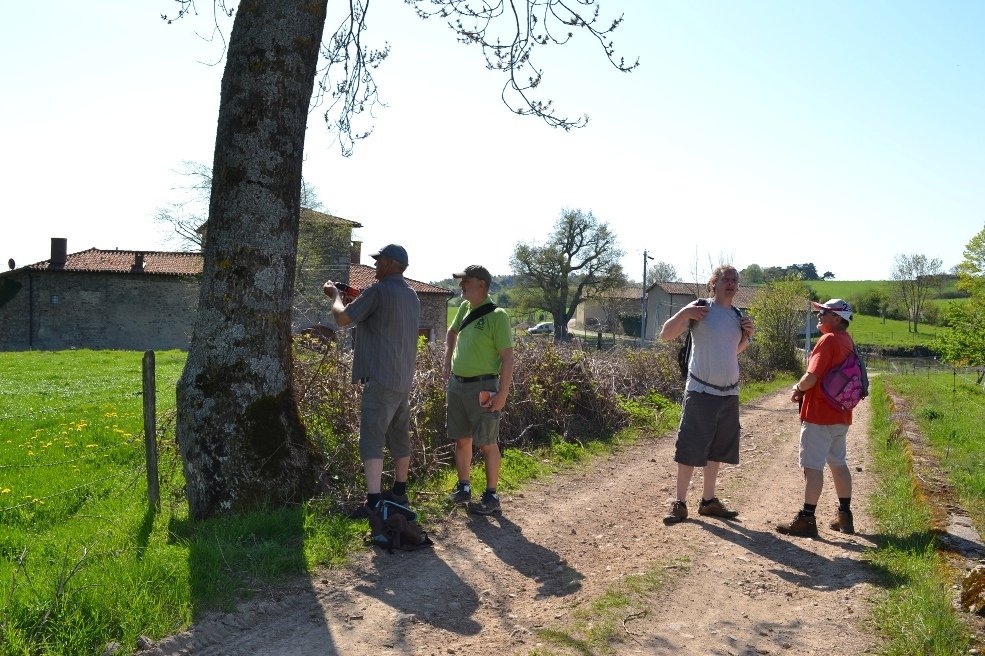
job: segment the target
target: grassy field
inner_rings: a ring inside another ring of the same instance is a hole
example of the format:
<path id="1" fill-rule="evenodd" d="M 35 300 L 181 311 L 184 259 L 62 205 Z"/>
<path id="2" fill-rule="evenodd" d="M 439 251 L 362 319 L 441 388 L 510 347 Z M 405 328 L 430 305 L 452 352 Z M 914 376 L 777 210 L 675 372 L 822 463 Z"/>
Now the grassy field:
<path id="1" fill-rule="evenodd" d="M 0 353 L 0 554 L 0 587 L 5 601 L 3 653 L 74 653 L 65 646 L 87 646 L 91 653 L 100 653 L 107 640 L 142 630 L 162 631 L 188 621 L 174 598 L 189 594 L 186 551 L 172 541 L 147 511 L 141 396 L 141 353 L 77 352 Z M 159 353 L 157 397 L 163 408 L 174 407 L 174 382 L 184 361 L 184 353 Z M 164 476 L 176 478 L 173 457 Z M 149 618 L 150 626 L 131 626 L 135 619 Z"/>
<path id="2" fill-rule="evenodd" d="M 869 562 L 884 574 L 886 590 L 874 597 L 873 622 L 887 641 L 880 653 L 889 656 L 961 656 L 970 652 L 971 638 L 968 628 L 953 608 L 951 582 L 960 574 L 951 571 L 946 559 L 935 548 L 936 538 L 931 529 L 930 510 L 922 494 L 915 494 L 910 451 L 899 435 L 893 414 L 894 410 L 885 393 L 882 377 L 874 379 L 872 401 L 873 414 L 869 444 L 875 456 L 875 472 L 880 482 L 871 502 L 872 513 L 878 524 L 878 547 L 866 555 Z M 985 473 L 981 455 L 985 450 L 985 394 L 970 381 L 961 381 L 953 374 L 887 376 L 888 383 L 907 399 L 922 429 L 929 438 L 956 488 L 963 504 L 979 529 L 984 528 Z"/>

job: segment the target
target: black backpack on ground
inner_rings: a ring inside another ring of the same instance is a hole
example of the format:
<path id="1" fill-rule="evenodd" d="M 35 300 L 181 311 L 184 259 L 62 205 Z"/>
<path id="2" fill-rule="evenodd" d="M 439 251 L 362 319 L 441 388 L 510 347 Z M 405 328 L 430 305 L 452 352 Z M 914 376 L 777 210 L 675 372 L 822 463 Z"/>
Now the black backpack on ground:
<path id="1" fill-rule="evenodd" d="M 417 521 L 417 513 L 407 506 L 388 499 L 382 499 L 375 509 L 369 512 L 370 537 L 368 541 L 371 545 L 386 549 L 390 554 L 396 550 L 411 551 L 434 545 L 432 541 Z"/>

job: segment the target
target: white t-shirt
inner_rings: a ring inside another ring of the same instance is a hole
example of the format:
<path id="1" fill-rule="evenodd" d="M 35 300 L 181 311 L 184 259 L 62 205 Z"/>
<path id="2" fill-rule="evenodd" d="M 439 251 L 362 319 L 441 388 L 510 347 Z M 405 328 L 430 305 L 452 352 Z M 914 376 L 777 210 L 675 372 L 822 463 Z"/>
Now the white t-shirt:
<path id="1" fill-rule="evenodd" d="M 691 327 L 693 344 L 691 352 L 690 367 L 693 376 L 688 376 L 686 391 L 703 392 L 722 396 L 739 394 L 738 386 L 725 391 L 713 388 L 696 381 L 695 377 L 717 386 L 726 387 L 737 383 L 739 379 L 739 371 L 737 350 L 743 336 L 739 317 L 733 307 L 716 304 L 713 300 L 709 300 L 708 312 L 702 320 L 694 322 Z"/>

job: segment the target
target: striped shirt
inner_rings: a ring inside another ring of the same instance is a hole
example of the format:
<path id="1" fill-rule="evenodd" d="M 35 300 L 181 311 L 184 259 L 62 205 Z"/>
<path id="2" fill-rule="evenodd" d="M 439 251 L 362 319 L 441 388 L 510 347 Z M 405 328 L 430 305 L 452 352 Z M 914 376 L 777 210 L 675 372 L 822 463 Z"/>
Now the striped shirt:
<path id="1" fill-rule="evenodd" d="M 344 312 L 356 325 L 354 337 L 354 358 L 352 374 L 352 382 L 360 382 L 371 379 L 385 388 L 408 394 L 411 388 L 415 369 L 420 313 L 420 303 L 416 293 L 406 282 L 401 274 L 391 274 L 378 281 L 360 294 L 353 302 L 346 306 Z"/>

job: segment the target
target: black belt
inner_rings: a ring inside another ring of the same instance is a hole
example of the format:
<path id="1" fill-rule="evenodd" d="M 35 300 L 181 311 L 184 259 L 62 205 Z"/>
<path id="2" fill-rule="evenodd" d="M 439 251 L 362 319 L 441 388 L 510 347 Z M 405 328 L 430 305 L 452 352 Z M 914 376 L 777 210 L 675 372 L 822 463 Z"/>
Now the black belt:
<path id="1" fill-rule="evenodd" d="M 717 385 L 704 381 L 693 374 L 689 372 L 689 376 L 697 382 L 708 387 L 724 392 L 729 391 L 738 387 L 739 386 L 739 382 L 734 383 L 726 386 L 721 386 Z"/>
<path id="2" fill-rule="evenodd" d="M 477 382 L 481 381 L 498 379 L 499 376 L 495 374 L 482 375 L 476 376 L 465 377 L 453 374 L 453 376 L 458 382 L 465 383 Z"/>

